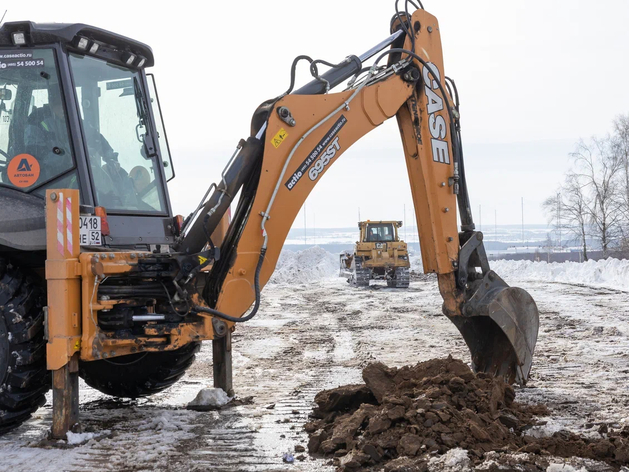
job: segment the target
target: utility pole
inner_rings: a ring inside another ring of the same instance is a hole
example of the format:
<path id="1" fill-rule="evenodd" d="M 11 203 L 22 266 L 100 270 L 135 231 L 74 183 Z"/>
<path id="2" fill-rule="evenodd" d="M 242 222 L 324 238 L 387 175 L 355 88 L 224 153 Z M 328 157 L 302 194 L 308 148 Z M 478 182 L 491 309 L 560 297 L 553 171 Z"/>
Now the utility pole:
<path id="1" fill-rule="evenodd" d="M 483 232 L 482 231 L 482 208 L 480 204 L 479 205 L 479 231 Z"/>
<path id="2" fill-rule="evenodd" d="M 304 244 L 307 245 L 307 228 L 306 209 L 306 205 L 305 203 L 303 208 L 304 210 Z"/>
<path id="3" fill-rule="evenodd" d="M 521 197 L 521 206 L 522 224 L 522 244 L 524 247 L 524 208 L 523 197 Z"/>
<path id="4" fill-rule="evenodd" d="M 559 241 L 558 241 L 560 253 L 561 251 L 561 245 L 562 247 L 561 240 L 561 220 L 560 213 L 561 209 L 560 198 L 561 198 L 560 193 L 557 193 L 557 219 L 558 237 Z"/>
<path id="5" fill-rule="evenodd" d="M 359 206 L 358 208 L 358 219 L 359 223 L 361 221 L 360 208 Z"/>
<path id="6" fill-rule="evenodd" d="M 404 241 L 408 243 L 407 237 L 406 224 L 406 218 L 405 203 L 404 205 L 404 216 L 403 220 L 404 230 Z"/>
<path id="7" fill-rule="evenodd" d="M 497 242 L 497 210 L 495 210 L 495 239 Z"/>

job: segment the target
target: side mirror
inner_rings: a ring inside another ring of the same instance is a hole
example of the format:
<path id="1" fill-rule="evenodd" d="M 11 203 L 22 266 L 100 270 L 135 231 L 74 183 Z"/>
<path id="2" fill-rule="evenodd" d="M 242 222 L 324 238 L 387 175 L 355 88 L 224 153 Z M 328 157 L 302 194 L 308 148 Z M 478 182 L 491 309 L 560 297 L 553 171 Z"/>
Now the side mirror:
<path id="1" fill-rule="evenodd" d="M 12 91 L 9 89 L 3 88 L 5 89 L 0 89 L 0 100 L 11 100 L 12 98 Z"/>

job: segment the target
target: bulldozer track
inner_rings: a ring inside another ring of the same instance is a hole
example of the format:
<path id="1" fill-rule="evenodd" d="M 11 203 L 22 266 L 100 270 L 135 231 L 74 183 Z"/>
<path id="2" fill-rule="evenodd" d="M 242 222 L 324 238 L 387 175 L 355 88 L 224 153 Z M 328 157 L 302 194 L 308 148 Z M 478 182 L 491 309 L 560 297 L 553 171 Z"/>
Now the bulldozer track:
<path id="1" fill-rule="evenodd" d="M 359 258 L 355 258 L 354 267 L 351 279 L 352 284 L 358 287 L 365 287 L 369 286 L 371 275 L 371 269 L 362 267 L 362 262 Z"/>
<path id="2" fill-rule="evenodd" d="M 387 279 L 387 286 L 394 288 L 408 288 L 410 283 L 410 272 L 408 268 L 404 267 L 399 267 L 395 269 L 395 273 L 394 278 Z"/>

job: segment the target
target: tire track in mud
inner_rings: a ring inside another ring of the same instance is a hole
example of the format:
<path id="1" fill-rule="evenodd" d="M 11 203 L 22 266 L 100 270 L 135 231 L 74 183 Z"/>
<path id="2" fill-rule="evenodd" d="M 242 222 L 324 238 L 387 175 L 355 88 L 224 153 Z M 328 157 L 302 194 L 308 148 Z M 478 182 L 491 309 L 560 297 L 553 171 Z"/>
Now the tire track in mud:
<path id="1" fill-rule="evenodd" d="M 34 418 L 15 432 L 0 439 L 0 453 L 7 468 L 16 471 L 72 470 L 137 471 L 174 470 L 196 472 L 211 470 L 237 471 L 332 470 L 326 461 L 307 459 L 286 465 L 281 458 L 289 451 L 296 459 L 295 446 L 308 444 L 303 427 L 319 390 L 361 381 L 361 368 L 374 359 L 396 367 L 450 354 L 469 362 L 469 353 L 455 326 L 441 314 L 441 300 L 435 280 L 413 280 L 409 290 L 387 288 L 381 284 L 362 290 L 349 286 L 341 279 L 331 279 L 304 285 L 269 285 L 264 291 L 260 315 L 234 332 L 234 386 L 239 398 L 254 396 L 253 403 L 205 413 L 188 411 L 182 408 L 201 388 L 212 385 L 211 344 L 207 342 L 189 373 L 176 386 L 150 399 L 133 402 L 113 402 L 85 387 L 80 421 L 100 434 L 109 429 L 112 435 L 68 450 L 25 447 L 43 437 L 50 426 L 50 408 L 41 409 Z M 547 427 L 565 427 L 583 431 L 585 425 L 617 421 L 629 410 L 629 397 L 625 390 L 629 382 L 629 294 L 588 287 L 533 282 L 517 284 L 530 291 L 540 307 L 541 328 L 530 385 L 517 391 L 520 400 L 548 404 L 560 419 Z"/>
<path id="2" fill-rule="evenodd" d="M 221 411 L 219 420 L 182 445 L 187 457 L 179 464 L 182 470 L 253 471 L 310 470 L 333 470 L 321 460 L 312 460 L 306 452 L 295 452 L 295 445 L 306 448 L 308 439 L 303 427 L 312 408 L 314 395 L 337 377 L 339 385 L 346 378 L 342 372 L 335 373 L 335 365 L 351 357 L 352 347 L 351 334 L 338 327 L 338 316 L 343 316 L 345 308 L 343 303 L 323 300 L 318 295 L 306 292 L 302 287 L 292 291 L 289 301 L 269 297 L 259 319 L 233 337 L 233 349 L 249 360 L 242 367 L 243 373 L 235 364 L 234 383 L 240 397 L 253 396 L 255 404 L 239 406 Z M 294 463 L 283 463 L 283 457 L 287 453 L 293 455 Z M 265 339 L 269 339 L 270 349 L 263 350 Z"/>
<path id="3" fill-rule="evenodd" d="M 616 424 L 629 421 L 629 393 L 626 387 L 629 382 L 629 293 L 605 288 L 554 283 L 528 282 L 526 288 L 537 302 L 540 313 L 540 332 L 529 385 L 517 393 L 525 401 L 547 404 L 558 418 L 550 421 L 547 429 L 551 431 L 565 428 L 580 432 L 595 431 L 603 423 Z"/>

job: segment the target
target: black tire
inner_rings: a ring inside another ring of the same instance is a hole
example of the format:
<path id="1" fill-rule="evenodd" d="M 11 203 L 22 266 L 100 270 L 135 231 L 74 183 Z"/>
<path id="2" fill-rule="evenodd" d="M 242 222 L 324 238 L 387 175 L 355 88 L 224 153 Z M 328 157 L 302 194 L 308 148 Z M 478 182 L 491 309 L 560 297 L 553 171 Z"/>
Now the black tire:
<path id="1" fill-rule="evenodd" d="M 25 275 L 5 261 L 0 259 L 0 434 L 6 433 L 30 418 L 32 413 L 45 404 L 45 395 L 51 386 L 51 378 L 46 366 L 46 342 L 44 338 L 44 318 L 43 307 L 45 302 L 44 287 L 35 279 Z"/>
<path id="2" fill-rule="evenodd" d="M 200 347 L 200 343 L 195 342 L 186 345 L 178 350 L 161 352 L 141 353 L 104 360 L 80 363 L 79 374 L 88 385 L 108 395 L 124 398 L 137 398 L 152 395 L 168 388 L 178 381 L 192 364 Z"/>

